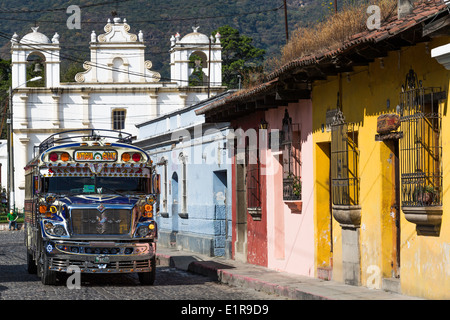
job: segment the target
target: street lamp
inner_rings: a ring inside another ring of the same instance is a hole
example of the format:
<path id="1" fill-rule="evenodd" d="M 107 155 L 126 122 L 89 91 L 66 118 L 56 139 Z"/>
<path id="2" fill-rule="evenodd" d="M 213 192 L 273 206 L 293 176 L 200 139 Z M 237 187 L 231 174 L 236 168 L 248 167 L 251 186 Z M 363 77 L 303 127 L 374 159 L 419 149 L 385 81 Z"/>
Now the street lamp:
<path id="1" fill-rule="evenodd" d="M 9 181 L 8 185 L 9 193 L 9 210 L 15 210 L 15 197 L 14 192 L 15 194 L 14 171 L 14 165 L 13 142 L 13 105 L 12 92 L 19 87 L 27 83 L 41 80 L 43 76 L 37 76 L 29 80 L 13 89 L 10 86 L 9 91 L 9 117 L 8 121 L 9 125 L 8 144 L 8 165 Z"/>

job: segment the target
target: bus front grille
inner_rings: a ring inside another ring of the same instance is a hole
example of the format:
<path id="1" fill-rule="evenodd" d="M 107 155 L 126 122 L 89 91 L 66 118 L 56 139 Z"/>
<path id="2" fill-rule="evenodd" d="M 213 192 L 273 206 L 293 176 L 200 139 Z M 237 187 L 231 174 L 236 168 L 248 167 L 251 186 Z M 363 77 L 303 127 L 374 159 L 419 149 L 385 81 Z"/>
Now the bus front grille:
<path id="1" fill-rule="evenodd" d="M 131 211 L 128 209 L 107 209 L 101 212 L 96 209 L 72 209 L 71 211 L 72 233 L 76 235 L 121 235 L 130 233 L 131 219 Z"/>

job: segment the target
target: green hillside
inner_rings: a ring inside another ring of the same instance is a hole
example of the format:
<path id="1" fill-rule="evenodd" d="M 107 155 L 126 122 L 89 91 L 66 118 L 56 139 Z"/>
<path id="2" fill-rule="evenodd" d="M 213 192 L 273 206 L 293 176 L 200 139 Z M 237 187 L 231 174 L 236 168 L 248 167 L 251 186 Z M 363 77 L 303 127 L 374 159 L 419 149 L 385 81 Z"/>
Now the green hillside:
<path id="1" fill-rule="evenodd" d="M 62 70 L 63 76 L 71 66 L 73 73 L 80 68 L 83 62 L 89 59 L 89 41 L 92 30 L 99 34 L 103 33 L 103 28 L 112 11 L 117 11 L 119 17 L 126 18 L 132 33 L 144 32 L 147 53 L 146 58 L 153 62 L 153 69 L 161 73 L 164 79 L 170 74 L 168 65 L 170 44 L 170 36 L 178 32 L 183 36 L 192 31 L 191 26 L 200 26 L 199 32 L 207 34 L 224 25 L 229 25 L 252 38 L 254 46 L 266 50 L 266 57 L 278 54 L 281 48 L 286 42 L 283 0 L 198 0 L 194 1 L 178 0 L 95 0 L 79 0 L 75 1 L 47 0 L 34 1 L 18 0 L 12 1 L 0 0 L 0 18 L 2 22 L 0 29 L 0 57 L 10 60 L 9 41 L 15 31 L 20 37 L 31 31 L 30 27 L 37 25 L 40 27 L 39 31 L 51 38 L 56 31 L 60 34 Z M 298 26 L 310 25 L 322 19 L 330 3 L 323 0 L 287 0 L 289 31 L 293 30 Z M 66 23 L 71 13 L 66 13 L 66 9 L 71 3 L 81 7 L 81 29 L 68 29 Z"/>

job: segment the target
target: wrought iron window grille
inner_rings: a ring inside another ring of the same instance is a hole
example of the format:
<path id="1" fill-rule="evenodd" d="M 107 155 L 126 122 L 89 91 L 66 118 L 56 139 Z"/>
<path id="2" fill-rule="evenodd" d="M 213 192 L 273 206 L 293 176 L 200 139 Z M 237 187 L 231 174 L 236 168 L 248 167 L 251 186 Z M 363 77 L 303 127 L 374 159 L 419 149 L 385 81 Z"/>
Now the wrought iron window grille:
<path id="1" fill-rule="evenodd" d="M 441 134 L 442 120 L 440 100 L 443 96 L 439 88 L 431 87 L 423 87 L 421 81 L 417 81 L 415 73 L 410 69 L 405 82 L 405 86 L 400 94 L 400 118 L 403 137 L 400 142 L 401 189 L 402 207 L 417 207 L 442 206 L 442 138 Z"/>
<path id="2" fill-rule="evenodd" d="M 261 165 L 258 153 L 258 149 L 257 146 L 250 146 L 248 137 L 246 137 L 245 151 L 245 155 L 246 177 L 245 181 L 247 193 L 247 208 L 261 208 Z"/>
<path id="3" fill-rule="evenodd" d="M 300 124 L 292 122 L 292 118 L 290 117 L 287 109 L 286 108 L 282 124 L 282 128 L 280 140 L 280 145 L 282 149 L 283 180 L 283 201 L 297 200 L 301 200 L 302 189 L 301 172 L 301 131 Z"/>
<path id="4" fill-rule="evenodd" d="M 332 201 L 333 205 L 348 206 L 359 204 L 359 186 L 360 182 L 358 173 L 359 167 L 358 132 L 355 128 L 357 124 L 347 123 L 341 110 L 338 110 L 331 125 L 331 175 Z"/>

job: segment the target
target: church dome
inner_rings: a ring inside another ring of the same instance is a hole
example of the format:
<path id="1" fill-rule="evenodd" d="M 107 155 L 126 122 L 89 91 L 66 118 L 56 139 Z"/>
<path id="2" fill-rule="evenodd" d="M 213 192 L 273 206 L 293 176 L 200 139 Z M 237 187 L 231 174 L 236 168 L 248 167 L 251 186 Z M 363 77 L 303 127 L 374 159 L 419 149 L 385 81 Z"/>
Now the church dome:
<path id="1" fill-rule="evenodd" d="M 29 33 L 23 37 L 20 41 L 21 44 L 47 44 L 51 43 L 49 38 L 45 35 L 37 31 L 39 27 L 32 27 L 33 32 Z"/>
<path id="2" fill-rule="evenodd" d="M 193 27 L 193 30 L 194 32 L 188 34 L 181 39 L 180 43 L 185 44 L 209 44 L 210 42 L 209 38 L 204 34 L 198 32 L 198 27 Z"/>

